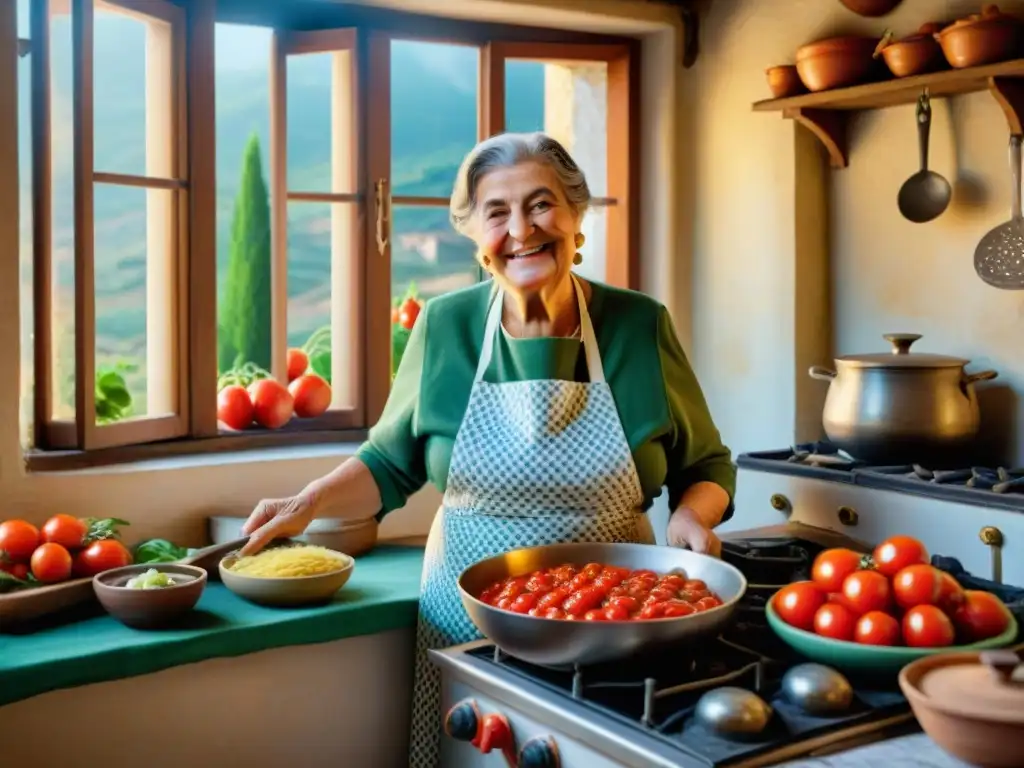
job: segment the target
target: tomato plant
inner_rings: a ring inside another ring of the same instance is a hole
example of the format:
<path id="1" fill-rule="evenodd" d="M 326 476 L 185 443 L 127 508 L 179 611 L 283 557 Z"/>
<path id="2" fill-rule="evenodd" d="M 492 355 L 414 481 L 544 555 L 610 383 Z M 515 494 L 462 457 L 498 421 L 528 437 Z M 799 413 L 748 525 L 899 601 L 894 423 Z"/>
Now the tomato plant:
<path id="1" fill-rule="evenodd" d="M 103 571 L 132 564 L 132 556 L 128 549 L 120 542 L 115 539 L 104 539 L 94 542 L 75 556 L 73 562 L 73 573 L 80 577 L 91 577 Z"/>
<path id="2" fill-rule="evenodd" d="M 806 631 L 813 631 L 814 623 L 814 618 L 817 612 L 826 602 L 826 594 L 812 581 L 794 582 L 784 587 L 777 592 L 774 598 L 774 607 L 780 618 L 788 624 Z"/>
<path id="3" fill-rule="evenodd" d="M 912 647 L 930 648 L 945 647 L 952 645 L 955 639 L 955 631 L 953 623 L 950 619 L 941 609 L 934 605 L 919 605 L 909 609 L 904 615 L 902 622 L 902 634 L 905 645 Z"/>
<path id="4" fill-rule="evenodd" d="M 45 583 L 53 583 L 65 580 L 72 574 L 72 556 L 65 547 L 57 543 L 49 542 L 40 545 L 33 553 L 31 557 L 31 573 L 39 581 Z"/>
<path id="5" fill-rule="evenodd" d="M 315 374 L 306 374 L 298 377 L 289 384 L 288 390 L 293 399 L 295 415 L 301 418 L 311 418 L 319 416 L 325 412 L 330 405 L 332 397 L 331 387 L 325 380 Z"/>
<path id="6" fill-rule="evenodd" d="M 889 578 L 894 577 L 899 571 L 908 566 L 918 564 L 927 564 L 929 560 L 928 552 L 922 543 L 913 537 L 902 535 L 896 535 L 885 540 L 876 547 L 873 554 L 873 560 L 877 571 Z"/>
<path id="7" fill-rule="evenodd" d="M 40 532 L 35 526 L 23 520 L 16 519 L 0 522 L 0 560 L 16 562 L 27 562 L 38 545 L 40 540 Z"/>
<path id="8" fill-rule="evenodd" d="M 845 605 L 859 615 L 863 615 L 873 611 L 883 611 L 889 607 L 891 599 L 891 590 L 889 581 L 886 577 L 877 571 L 859 570 L 847 576 L 842 585 L 842 593 Z"/>
<path id="9" fill-rule="evenodd" d="M 844 548 L 833 548 L 820 553 L 815 560 L 812 567 L 812 580 L 828 593 L 840 592 L 845 578 L 862 567 L 862 556 L 854 551 Z"/>
<path id="10" fill-rule="evenodd" d="M 69 550 L 73 550 L 83 547 L 89 528 L 87 522 L 77 517 L 61 513 L 50 517 L 44 524 L 41 530 L 41 541 L 60 545 Z"/>
<path id="11" fill-rule="evenodd" d="M 893 646 L 899 644 L 900 638 L 900 626 L 898 621 L 891 615 L 882 611 L 868 611 L 858 619 L 854 634 L 854 641 L 861 644 L 883 646 Z"/>
<path id="12" fill-rule="evenodd" d="M 294 400 L 291 394 L 285 386 L 273 379 L 261 379 L 251 384 L 248 389 L 254 407 L 254 417 L 257 423 L 268 429 L 277 429 L 285 425 L 290 419 L 293 413 Z"/>
<path id="13" fill-rule="evenodd" d="M 976 642 L 1000 635 L 1007 629 L 1011 620 L 1010 611 L 1000 599 L 988 592 L 973 590 L 965 590 L 963 603 L 957 610 L 953 617 L 955 627 L 966 643 Z"/>
<path id="14" fill-rule="evenodd" d="M 857 616 L 849 609 L 840 603 L 828 602 L 818 609 L 814 617 L 813 629 L 815 633 L 821 636 L 843 641 L 852 641 L 857 623 Z"/>
<path id="15" fill-rule="evenodd" d="M 922 605 L 938 605 L 942 580 L 940 571 L 930 565 L 920 563 L 902 568 L 892 579 L 892 592 L 896 603 L 900 608 L 907 609 Z"/>
<path id="16" fill-rule="evenodd" d="M 289 348 L 287 351 L 287 374 L 289 382 L 293 381 L 306 373 L 309 366 L 309 358 L 304 350 L 297 348 Z"/>
<path id="17" fill-rule="evenodd" d="M 248 391 L 240 385 L 230 384 L 219 391 L 217 401 L 217 414 L 218 420 L 233 430 L 243 430 L 252 424 L 254 416 L 254 407 Z"/>

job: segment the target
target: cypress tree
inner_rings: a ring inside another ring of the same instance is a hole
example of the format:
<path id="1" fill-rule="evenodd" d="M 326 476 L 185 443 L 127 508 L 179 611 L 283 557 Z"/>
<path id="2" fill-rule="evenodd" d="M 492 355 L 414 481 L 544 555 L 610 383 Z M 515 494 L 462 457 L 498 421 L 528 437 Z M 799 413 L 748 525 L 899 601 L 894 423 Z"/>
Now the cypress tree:
<path id="1" fill-rule="evenodd" d="M 231 369 L 237 363 L 251 362 L 269 371 L 271 360 L 271 266 L 270 213 L 267 186 L 263 175 L 259 140 L 255 132 L 250 137 L 244 150 L 241 183 L 235 203 L 226 283 L 220 305 L 218 344 L 219 367 L 221 372 Z"/>

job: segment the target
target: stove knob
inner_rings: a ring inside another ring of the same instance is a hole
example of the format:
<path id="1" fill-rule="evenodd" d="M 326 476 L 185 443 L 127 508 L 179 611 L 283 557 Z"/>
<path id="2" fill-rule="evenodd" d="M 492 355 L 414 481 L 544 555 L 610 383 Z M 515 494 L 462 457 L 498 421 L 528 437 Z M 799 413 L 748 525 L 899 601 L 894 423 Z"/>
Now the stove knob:
<path id="1" fill-rule="evenodd" d="M 553 739 L 544 737 L 536 737 L 526 742 L 519 753 L 518 768 L 559 768 L 560 762 L 557 747 Z"/>
<path id="2" fill-rule="evenodd" d="M 472 740 L 472 744 L 477 747 L 480 752 L 486 754 L 496 749 L 514 756 L 514 742 L 510 725 L 503 715 L 492 713 L 484 716 L 477 736 Z"/>
<path id="3" fill-rule="evenodd" d="M 477 738 L 480 728 L 481 719 L 477 705 L 470 699 L 466 699 L 453 706 L 446 715 L 444 725 L 445 731 L 450 737 L 462 741 L 471 741 Z"/>

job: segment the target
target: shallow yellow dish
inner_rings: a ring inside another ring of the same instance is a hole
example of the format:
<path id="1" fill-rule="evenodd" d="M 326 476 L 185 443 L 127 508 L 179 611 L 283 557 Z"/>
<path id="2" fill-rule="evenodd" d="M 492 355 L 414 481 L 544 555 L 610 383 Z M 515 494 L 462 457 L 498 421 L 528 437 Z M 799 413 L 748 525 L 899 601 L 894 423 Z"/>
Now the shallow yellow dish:
<path id="1" fill-rule="evenodd" d="M 230 554 L 219 562 L 219 574 L 225 586 L 237 595 L 257 604 L 279 607 L 292 607 L 316 604 L 330 601 L 349 579 L 354 569 L 354 559 L 343 553 L 317 547 L 286 545 L 277 545 L 273 550 L 293 549 L 306 550 L 315 549 L 328 554 L 337 560 L 337 568 L 312 575 L 276 576 L 253 575 L 232 570 L 240 560 L 237 552 Z"/>

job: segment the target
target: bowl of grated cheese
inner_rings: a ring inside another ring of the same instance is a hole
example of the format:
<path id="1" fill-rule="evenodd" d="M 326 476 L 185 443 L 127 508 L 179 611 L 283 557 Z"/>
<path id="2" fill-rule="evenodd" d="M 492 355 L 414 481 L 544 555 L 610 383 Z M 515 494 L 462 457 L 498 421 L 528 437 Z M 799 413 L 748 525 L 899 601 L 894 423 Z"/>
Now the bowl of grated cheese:
<path id="1" fill-rule="evenodd" d="M 220 578 L 227 588 L 244 599 L 261 605 L 279 607 L 296 607 L 329 602 L 349 579 L 354 569 L 354 559 L 346 554 L 322 547 L 287 541 L 278 541 L 254 555 L 241 556 L 236 552 L 226 556 L 219 563 Z"/>

